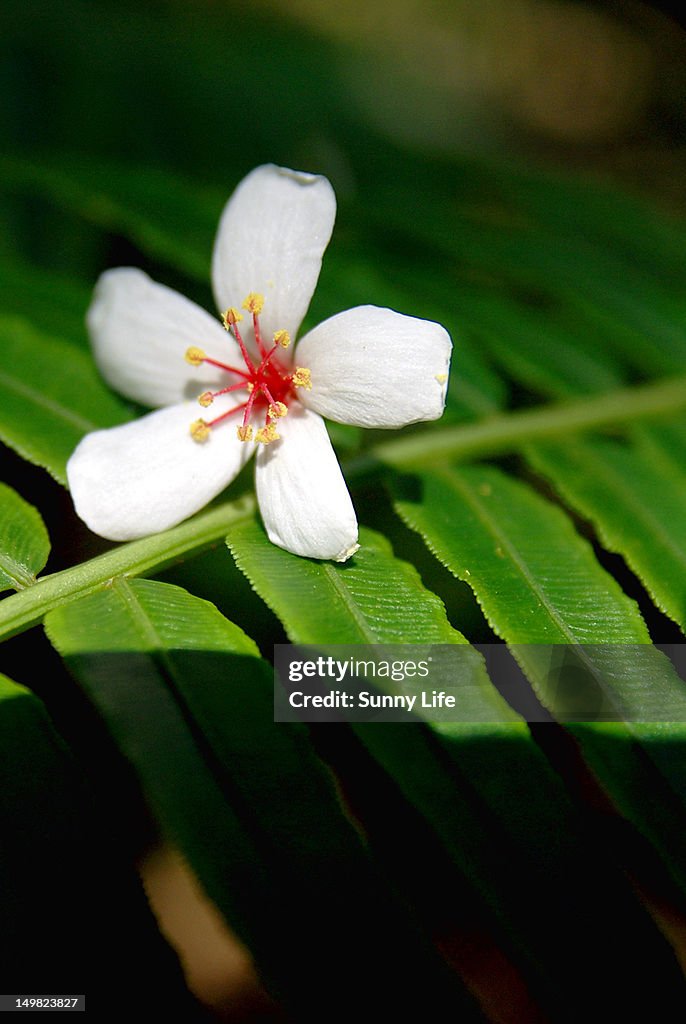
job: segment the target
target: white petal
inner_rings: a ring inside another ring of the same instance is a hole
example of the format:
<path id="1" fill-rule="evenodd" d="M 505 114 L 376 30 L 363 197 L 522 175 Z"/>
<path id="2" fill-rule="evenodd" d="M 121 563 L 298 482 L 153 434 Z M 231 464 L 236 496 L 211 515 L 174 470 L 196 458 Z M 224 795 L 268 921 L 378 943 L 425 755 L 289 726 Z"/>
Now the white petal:
<path id="1" fill-rule="evenodd" d="M 281 440 L 259 448 L 256 457 L 256 490 L 262 518 L 270 540 L 275 544 L 295 554 L 313 558 L 346 561 L 357 549 L 357 522 L 351 500 L 323 421 L 298 403 L 292 403 L 286 417 L 277 422 Z"/>
<path id="2" fill-rule="evenodd" d="M 223 211 L 214 248 L 212 275 L 215 296 L 220 312 L 231 306 L 239 308 L 250 291 L 264 294 L 265 303 L 260 322 L 263 336 L 270 341 L 276 330 L 287 329 L 294 339 L 308 307 L 320 272 L 322 256 L 330 238 L 335 218 L 336 204 L 334 192 L 327 178 L 268 165 L 255 169 L 239 184 Z M 240 327 L 249 338 L 251 333 L 246 316 Z"/>
<path id="3" fill-rule="evenodd" d="M 252 452 L 254 445 L 238 441 L 233 418 L 213 429 L 207 441 L 199 444 L 190 437 L 189 427 L 202 411 L 195 403 L 182 403 L 149 414 L 131 423 L 85 435 L 67 464 L 68 481 L 77 514 L 95 533 L 112 540 L 130 540 L 160 531 L 175 525 L 204 506 L 234 478 Z M 217 415 L 231 407 L 227 399 L 219 399 L 211 408 Z"/>
<path id="4" fill-rule="evenodd" d="M 142 271 L 130 267 L 106 271 L 99 279 L 87 317 L 95 358 L 102 375 L 113 388 L 130 398 L 145 405 L 160 406 L 194 398 L 206 390 L 217 390 L 221 386 L 238 379 L 204 365 L 197 367 L 185 362 L 184 355 L 189 347 L 202 348 L 208 356 L 240 368 L 244 366 L 235 340 L 229 336 L 219 322 L 198 306 L 178 293 L 153 281 Z"/>
<path id="5" fill-rule="evenodd" d="M 299 396 L 305 405 L 328 418 L 343 423 L 368 427 L 391 428 L 440 417 L 444 409 L 452 343 L 445 329 L 436 323 L 400 314 L 389 309 L 372 306 L 361 306 L 333 316 L 309 332 L 298 344 L 294 360 L 296 365 L 310 368 L 313 390 L 300 392 Z"/>

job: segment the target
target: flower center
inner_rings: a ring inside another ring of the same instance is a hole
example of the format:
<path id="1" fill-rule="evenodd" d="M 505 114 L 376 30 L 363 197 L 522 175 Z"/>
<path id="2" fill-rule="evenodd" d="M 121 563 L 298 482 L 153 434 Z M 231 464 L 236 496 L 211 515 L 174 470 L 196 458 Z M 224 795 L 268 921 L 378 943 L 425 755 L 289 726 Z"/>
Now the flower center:
<path id="1" fill-rule="evenodd" d="M 211 429 L 242 411 L 242 423 L 236 427 L 238 439 L 245 442 L 253 440 L 266 444 L 281 439 L 276 429 L 276 420 L 286 415 L 297 388 L 311 389 L 310 370 L 301 367 L 287 368 L 274 356 L 280 348 L 286 349 L 291 341 L 289 333 L 280 329 L 273 334 L 271 347 L 267 347 L 261 333 L 259 317 L 264 305 L 264 296 L 250 292 L 241 307 L 251 314 L 259 360 L 253 359 L 247 349 L 238 326 L 244 315 L 231 306 L 223 315 L 222 321 L 225 328 L 238 343 L 244 363 L 244 368 L 233 367 L 210 358 L 199 348 L 191 347 L 185 353 L 186 361 L 195 366 L 206 364 L 220 369 L 232 375 L 234 382 L 216 392 L 205 391 L 198 399 L 201 406 L 208 407 L 218 396 L 234 392 L 246 391 L 246 399 L 232 409 L 210 421 L 200 418 L 191 424 L 190 431 L 192 438 L 200 444 L 209 438 Z M 250 419 L 255 410 L 265 410 L 265 423 L 254 434 Z"/>

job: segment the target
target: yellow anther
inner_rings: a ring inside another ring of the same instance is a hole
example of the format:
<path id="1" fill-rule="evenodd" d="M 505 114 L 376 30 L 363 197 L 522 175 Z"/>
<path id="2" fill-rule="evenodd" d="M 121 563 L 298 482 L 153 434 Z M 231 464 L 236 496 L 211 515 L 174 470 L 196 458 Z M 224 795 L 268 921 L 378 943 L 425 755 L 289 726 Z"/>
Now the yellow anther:
<path id="1" fill-rule="evenodd" d="M 201 406 L 207 407 L 213 403 L 214 397 L 210 391 L 207 391 L 199 396 L 198 401 Z"/>
<path id="2" fill-rule="evenodd" d="M 245 388 L 249 395 L 253 392 L 254 388 L 254 383 L 252 382 L 246 382 L 245 387 Z"/>
<path id="3" fill-rule="evenodd" d="M 446 373 L 436 374 L 435 378 L 438 383 L 442 384 L 446 382 L 448 378 L 448 374 Z"/>
<path id="4" fill-rule="evenodd" d="M 229 307 L 222 316 L 222 321 L 223 325 L 227 331 L 235 324 L 243 319 L 243 315 L 235 307 Z"/>
<path id="5" fill-rule="evenodd" d="M 273 338 L 274 343 L 284 348 L 286 348 L 290 345 L 291 339 L 289 332 L 285 330 L 279 330 L 274 333 Z"/>
<path id="6" fill-rule="evenodd" d="M 258 315 L 261 313 L 264 306 L 264 298 L 263 294 L 251 292 L 246 298 L 242 304 L 242 308 L 254 315 Z"/>
<path id="7" fill-rule="evenodd" d="M 272 442 L 280 440 L 280 436 L 276 431 L 275 424 L 271 423 L 258 430 L 255 436 L 255 440 L 266 445 Z"/>
<path id="8" fill-rule="evenodd" d="M 253 434 L 253 430 L 252 426 L 248 425 L 241 425 L 237 427 L 237 436 L 240 441 L 247 442 L 252 440 Z"/>
<path id="9" fill-rule="evenodd" d="M 199 443 L 203 443 L 207 440 L 210 434 L 210 426 L 202 419 L 198 419 L 191 424 L 190 429 L 190 433 L 193 440 Z"/>
<path id="10" fill-rule="evenodd" d="M 189 347 L 185 353 L 185 359 L 190 365 L 198 366 L 205 360 L 206 356 L 205 352 L 201 349 L 197 347 Z"/>
<path id="11" fill-rule="evenodd" d="M 293 386 L 297 388 L 302 387 L 310 391 L 312 387 L 311 377 L 311 373 L 309 369 L 300 367 L 297 367 L 292 377 Z"/>
<path id="12" fill-rule="evenodd" d="M 288 410 L 287 406 L 282 402 L 278 401 L 269 405 L 268 410 L 269 417 L 273 419 L 283 417 L 287 414 Z"/>

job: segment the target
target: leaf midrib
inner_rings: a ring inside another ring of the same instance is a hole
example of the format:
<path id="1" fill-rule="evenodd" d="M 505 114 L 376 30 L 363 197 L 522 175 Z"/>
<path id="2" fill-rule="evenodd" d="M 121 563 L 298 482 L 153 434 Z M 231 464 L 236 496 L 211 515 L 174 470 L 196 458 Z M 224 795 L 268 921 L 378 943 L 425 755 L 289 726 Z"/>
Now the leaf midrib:
<path id="1" fill-rule="evenodd" d="M 504 546 L 524 581 L 541 602 L 553 624 L 557 626 L 562 634 L 571 643 L 578 643 L 575 633 L 567 626 L 565 620 L 531 573 L 525 560 L 507 536 L 500 531 L 498 525 L 483 505 L 463 481 L 452 472 L 448 470 L 435 470 L 436 475 L 462 494 L 477 515 L 482 523 L 499 544 Z"/>
<path id="2" fill-rule="evenodd" d="M 370 628 L 365 617 L 350 590 L 343 583 L 335 569 L 328 563 L 323 563 L 324 572 L 333 589 L 342 600 L 352 619 L 357 626 L 364 641 L 370 643 L 379 643 L 379 638 Z"/>
<path id="3" fill-rule="evenodd" d="M 127 578 L 119 577 L 112 580 L 112 589 L 122 602 L 135 631 L 143 641 L 145 653 L 151 656 L 157 656 L 164 655 L 165 645 L 161 637 L 155 628 L 148 614 L 142 606 L 139 596 L 135 592 L 131 583 Z"/>

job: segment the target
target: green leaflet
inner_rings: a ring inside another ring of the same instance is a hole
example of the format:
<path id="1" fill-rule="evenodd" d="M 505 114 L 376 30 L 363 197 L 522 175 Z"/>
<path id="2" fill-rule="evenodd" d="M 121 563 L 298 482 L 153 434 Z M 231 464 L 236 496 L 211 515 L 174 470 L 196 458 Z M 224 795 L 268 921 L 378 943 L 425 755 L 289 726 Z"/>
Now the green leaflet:
<path id="1" fill-rule="evenodd" d="M 495 632 L 517 647 L 516 654 L 539 687 L 547 685 L 544 645 L 575 645 L 593 678 L 634 722 L 659 720 L 661 708 L 670 707 L 677 719 L 686 720 L 686 688 L 660 654 L 654 649 L 639 610 L 598 563 L 589 544 L 580 538 L 565 515 L 532 491 L 493 468 L 476 466 L 419 475 L 417 496 L 398 500 L 397 507 L 408 524 L 423 535 L 430 547 L 455 575 L 470 584 Z M 544 704 L 552 697 L 543 690 Z"/>
<path id="2" fill-rule="evenodd" d="M 604 440 L 576 439 L 560 444 L 538 444 L 527 449 L 526 456 L 536 470 L 549 480 L 567 503 L 591 520 L 604 546 L 623 554 L 632 568 L 643 581 L 656 604 L 684 629 L 686 625 L 686 474 L 683 464 L 683 449 L 670 455 L 666 447 L 669 437 L 659 428 L 643 428 L 644 432 L 633 444 Z"/>
<path id="3" fill-rule="evenodd" d="M 132 652 L 151 654 L 162 650 L 207 650 L 256 657 L 259 653 L 253 641 L 237 626 L 224 617 L 208 602 L 193 597 L 178 587 L 147 580 L 129 580 L 119 577 L 95 593 L 68 608 L 57 609 L 46 617 L 46 627 L 50 635 L 57 637 L 60 651 L 66 656 L 99 652 Z"/>
<path id="4" fill-rule="evenodd" d="M 46 528 L 40 515 L 36 509 L 24 500 L 12 489 L 0 482 L 0 590 L 11 589 L 22 589 L 34 583 L 36 575 L 45 566 L 50 550 L 50 543 Z"/>
<path id="5" fill-rule="evenodd" d="M 608 351 L 601 333 L 591 325 L 566 321 L 560 311 L 541 310 L 527 306 L 515 298 L 493 292 L 480 291 L 473 287 L 461 287 L 454 298 L 461 308 L 466 335 L 488 353 L 507 375 L 537 393 L 557 398 L 565 398 L 580 394 L 610 391 L 625 383 L 618 359 Z"/>
<path id="6" fill-rule="evenodd" d="M 270 543 L 260 525 L 255 520 L 237 524 L 226 539 L 237 563 L 263 599 L 282 620 L 292 642 L 339 644 L 412 642 L 419 637 L 422 643 L 467 643 L 448 623 L 442 603 L 436 596 L 424 590 L 416 570 L 410 565 L 395 558 L 387 539 L 369 530 L 360 530 L 360 550 L 347 563 L 341 564 L 304 559 L 279 549 Z"/>
<path id="7" fill-rule="evenodd" d="M 360 549 L 347 563 L 341 564 L 300 558 L 272 545 L 255 519 L 237 523 L 228 536 L 227 542 L 238 565 L 262 598 L 282 620 L 289 637 L 295 643 L 322 645 L 377 644 L 467 644 L 465 638 L 448 623 L 443 604 L 437 596 L 425 589 L 415 568 L 394 556 L 391 546 L 382 535 L 365 528 L 360 530 Z M 517 722 L 517 718 L 490 684 L 480 657 L 468 649 L 463 652 L 461 664 L 466 666 L 462 710 L 466 722 Z M 453 727 L 446 724 L 446 733 L 451 734 Z"/>
<path id="8" fill-rule="evenodd" d="M 578 537 L 569 519 L 556 507 L 544 501 L 531 490 L 492 467 L 480 466 L 418 474 L 418 496 L 397 501 L 398 510 L 407 524 L 423 535 L 436 555 L 458 576 L 474 588 L 485 614 L 496 631 L 510 641 L 521 644 L 572 643 L 645 643 L 649 639 L 637 606 L 624 595 L 616 582 L 599 566 L 589 545 Z"/>
<path id="9" fill-rule="evenodd" d="M 392 942 L 407 946 L 406 956 L 416 955 L 421 969 L 442 973 L 369 863 L 356 832 L 341 811 L 333 784 L 314 754 L 303 727 L 273 724 L 272 672 L 249 638 L 211 605 L 168 583 L 118 578 L 99 591 L 48 614 L 45 630 L 107 723 L 118 746 L 134 766 L 150 804 L 167 836 L 180 846 L 211 898 L 249 945 L 267 979 L 294 1010 L 307 1005 L 313 970 L 332 986 L 352 925 L 368 914 L 370 933 L 361 937 L 361 949 L 380 941 L 374 920 L 393 920 L 399 932 Z M 363 966 L 358 979 L 351 979 L 345 1000 L 356 1001 L 367 969 Z"/>
<path id="10" fill-rule="evenodd" d="M 88 348 L 85 315 L 90 299 L 91 289 L 70 278 L 51 270 L 30 266 L 13 254 L 12 258 L 5 256 L 0 257 L 0 308 L 4 314 L 21 317 L 49 336 L 58 336 L 84 348 Z"/>
<path id="11" fill-rule="evenodd" d="M 631 429 L 629 437 L 638 452 L 645 458 L 661 468 L 665 475 L 681 477 L 686 471 L 686 419 L 682 416 L 676 416 L 668 421 L 640 427 L 636 426 Z"/>
<path id="12" fill-rule="evenodd" d="M 66 483 L 65 468 L 67 460 L 84 434 L 98 428 L 112 426 L 130 419 L 129 407 L 105 386 L 89 356 L 67 342 L 41 333 L 23 320 L 0 317 L 0 438 L 27 460 L 45 468 L 61 483 Z"/>
<path id="13" fill-rule="evenodd" d="M 436 596 L 425 590 L 415 568 L 395 557 L 387 540 L 369 529 L 360 530 L 360 550 L 344 566 L 299 558 L 271 545 L 257 521 L 245 521 L 233 527 L 227 540 L 237 563 L 265 602 L 279 615 L 292 642 L 321 645 L 342 644 L 465 644 L 464 637 L 449 625 L 442 605 Z M 475 659 L 468 703 L 463 706 L 466 725 L 446 723 L 436 728 L 445 735 L 448 746 L 453 739 L 499 734 L 503 726 L 471 725 L 472 721 L 489 721 L 483 709 L 494 708 L 494 721 L 512 720 L 511 730 L 504 730 L 515 748 L 528 741 L 528 733 L 513 713 L 509 714 L 501 698 L 495 693 L 479 660 Z M 415 730 L 406 727 L 387 729 L 379 725 L 358 730 L 400 782 L 410 799 L 421 806 L 427 801 L 430 807 L 439 797 L 441 787 L 429 781 L 438 769 L 432 756 L 419 774 L 406 771 L 407 762 L 401 752 Z M 419 746 L 418 758 L 427 761 Z"/>
<path id="14" fill-rule="evenodd" d="M 620 807 L 659 847 L 682 885 L 686 885 L 683 869 L 684 842 L 680 828 L 665 828 L 665 813 L 656 797 L 656 780 L 642 770 L 647 752 L 669 786 L 662 800 L 686 802 L 686 780 L 678 752 L 686 734 L 686 687 L 660 652 L 653 647 L 637 607 L 598 564 L 589 545 L 576 535 L 570 521 L 555 507 L 494 468 L 479 466 L 419 474 L 415 494 L 398 498 L 397 511 L 453 573 L 470 584 L 494 630 L 512 645 L 544 704 L 559 700 L 559 691 L 549 692 L 554 682 L 548 672 L 547 649 L 535 645 L 579 644 L 585 669 L 603 697 L 609 695 L 613 707 L 623 709 L 637 720 L 624 724 L 585 724 L 572 727 L 594 771 Z M 671 707 L 676 725 L 660 723 L 660 710 Z M 626 787 L 627 774 L 634 780 L 634 788 Z"/>

